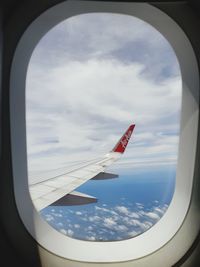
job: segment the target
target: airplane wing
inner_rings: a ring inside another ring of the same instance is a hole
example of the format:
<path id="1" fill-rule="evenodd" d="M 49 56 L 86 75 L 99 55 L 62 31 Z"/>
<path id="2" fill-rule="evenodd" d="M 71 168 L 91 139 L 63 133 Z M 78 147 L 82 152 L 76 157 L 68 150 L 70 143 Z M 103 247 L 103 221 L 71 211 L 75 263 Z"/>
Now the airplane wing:
<path id="1" fill-rule="evenodd" d="M 41 210 L 46 207 L 54 203 L 58 203 L 60 199 L 62 199 L 61 203 L 65 203 L 64 198 L 67 194 L 71 197 L 69 202 L 70 202 L 72 206 L 74 202 L 73 199 L 76 199 L 76 203 L 80 204 L 79 200 L 85 199 L 84 204 L 87 203 L 96 202 L 96 198 L 85 194 L 73 191 L 78 187 L 86 182 L 91 179 L 99 179 L 100 174 L 104 173 L 105 169 L 121 157 L 125 150 L 134 129 L 135 125 L 134 124 L 129 126 L 129 127 L 124 134 L 120 139 L 112 150 L 102 158 L 95 160 L 81 167 L 71 170 L 63 175 L 58 176 L 35 184 L 29 185 L 29 189 L 32 200 L 37 210 Z M 112 174 L 108 174 L 108 176 L 112 176 Z"/>

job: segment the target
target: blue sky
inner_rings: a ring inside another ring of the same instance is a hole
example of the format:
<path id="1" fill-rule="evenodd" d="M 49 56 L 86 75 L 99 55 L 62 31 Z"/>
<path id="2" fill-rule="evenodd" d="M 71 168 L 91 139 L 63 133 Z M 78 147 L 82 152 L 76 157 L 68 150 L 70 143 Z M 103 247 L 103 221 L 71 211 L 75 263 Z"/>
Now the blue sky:
<path id="1" fill-rule="evenodd" d="M 146 170 L 144 177 L 148 173 L 155 173 L 163 169 L 173 168 L 174 172 L 169 176 L 174 178 L 177 160 L 181 103 L 181 78 L 179 66 L 175 55 L 171 47 L 164 37 L 150 25 L 134 17 L 119 14 L 95 13 L 76 16 L 64 21 L 49 31 L 40 41 L 33 52 L 27 72 L 26 89 L 27 150 L 28 156 L 29 184 L 34 183 L 65 172 L 69 167 L 77 165 L 83 161 L 99 157 L 109 152 L 130 124 L 135 123 L 136 127 L 126 152 L 120 160 L 110 167 L 109 171 L 117 172 L 122 177 Z M 112 203 L 112 208 L 116 205 Z"/>

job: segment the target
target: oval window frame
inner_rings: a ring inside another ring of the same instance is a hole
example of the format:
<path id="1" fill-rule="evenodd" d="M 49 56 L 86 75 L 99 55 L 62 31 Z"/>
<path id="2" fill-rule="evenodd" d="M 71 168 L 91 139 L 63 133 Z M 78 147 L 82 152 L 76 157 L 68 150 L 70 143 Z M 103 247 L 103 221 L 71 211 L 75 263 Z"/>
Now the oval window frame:
<path id="1" fill-rule="evenodd" d="M 38 17 L 27 29 L 21 38 L 16 49 L 12 64 L 10 80 L 10 104 L 11 138 L 12 158 L 14 185 L 14 191 L 17 208 L 20 216 L 27 230 L 36 240 L 41 246 L 59 256 L 69 259 L 88 262 L 119 262 L 133 260 L 143 257 L 152 253 L 166 245 L 177 233 L 183 225 L 190 204 L 193 182 L 197 141 L 199 110 L 199 76 L 198 68 L 194 52 L 188 39 L 180 27 L 168 16 L 158 9 L 148 4 L 142 3 L 117 3 L 105 2 L 107 3 L 80 1 L 66 1 L 49 9 Z M 28 183 L 27 158 L 26 145 L 25 95 L 26 85 L 26 75 L 29 62 L 32 52 L 43 35 L 54 26 L 60 22 L 72 16 L 92 12 L 105 12 L 126 14 L 134 16 L 145 21 L 150 24 L 159 31 L 169 42 L 174 50 L 179 62 L 182 76 L 182 104 L 178 160 L 175 192 L 173 198 L 167 211 L 161 220 L 155 225 L 143 234 L 127 240 L 108 242 L 94 242 L 78 240 L 65 236 L 54 229 L 50 225 L 44 221 L 34 207 L 29 194 Z M 195 235 L 199 230 L 199 226 L 194 215 L 193 229 L 188 244 L 192 242 Z M 55 245 L 59 242 L 59 246 Z"/>

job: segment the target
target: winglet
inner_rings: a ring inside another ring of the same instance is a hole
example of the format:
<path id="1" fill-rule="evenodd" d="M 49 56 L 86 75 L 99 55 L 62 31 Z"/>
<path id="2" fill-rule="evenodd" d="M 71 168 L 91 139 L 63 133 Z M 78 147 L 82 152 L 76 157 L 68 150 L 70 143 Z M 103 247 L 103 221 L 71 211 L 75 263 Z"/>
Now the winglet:
<path id="1" fill-rule="evenodd" d="M 115 146 L 112 151 L 113 152 L 124 153 L 125 150 L 127 145 L 128 145 L 129 140 L 135 127 L 135 124 L 131 125 L 129 127 L 121 138 Z"/>

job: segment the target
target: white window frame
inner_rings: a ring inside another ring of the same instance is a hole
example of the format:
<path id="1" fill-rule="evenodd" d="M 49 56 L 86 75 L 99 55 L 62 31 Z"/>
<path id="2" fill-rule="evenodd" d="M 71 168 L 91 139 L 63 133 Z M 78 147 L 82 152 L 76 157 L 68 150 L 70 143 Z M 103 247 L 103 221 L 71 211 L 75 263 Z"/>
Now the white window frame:
<path id="1" fill-rule="evenodd" d="M 199 230 L 199 218 L 196 217 L 197 208 L 191 200 L 191 195 L 193 188 L 193 181 L 195 162 L 197 140 L 199 109 L 199 75 L 197 63 L 193 49 L 188 39 L 182 29 L 168 16 L 157 8 L 145 3 L 98 2 L 92 1 L 66 1 L 55 6 L 49 9 L 39 16 L 27 29 L 18 43 L 13 60 L 10 79 L 10 108 L 11 130 L 11 143 L 14 187 L 14 191 L 17 208 L 22 221 L 30 234 L 36 239 L 40 246 L 57 255 L 72 260 L 90 262 L 120 262 L 138 259 L 151 254 L 159 250 L 159 253 L 166 253 L 165 261 L 171 263 L 175 262 L 178 255 L 183 255 L 192 243 Z M 130 15 L 140 18 L 155 27 L 169 42 L 173 48 L 178 59 L 180 66 L 182 78 L 182 104 L 178 160 L 175 191 L 170 206 L 162 218 L 151 228 L 139 236 L 126 240 L 110 242 L 95 242 L 78 240 L 64 235 L 51 227 L 39 214 L 35 209 L 30 197 L 28 186 L 28 179 L 26 141 L 26 126 L 25 113 L 26 109 L 25 96 L 26 76 L 28 66 L 32 52 L 37 44 L 44 34 L 57 24 L 66 19 L 72 16 L 92 12 L 105 12 L 118 13 Z M 180 245 L 182 238 L 187 241 L 184 245 Z M 186 232 L 190 228 L 190 235 Z M 145 264 L 136 266 L 147 266 Z M 173 253 L 175 248 L 177 253 Z"/>

